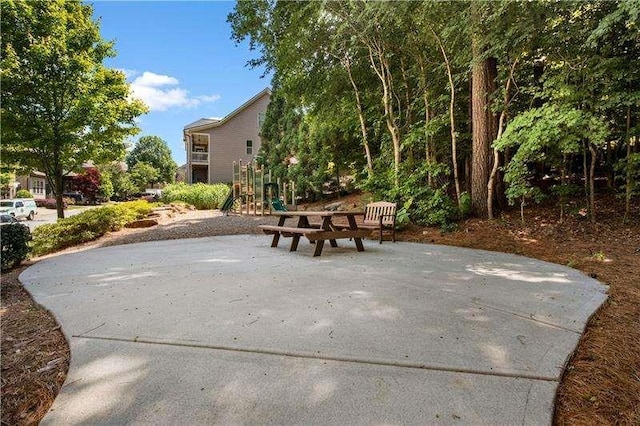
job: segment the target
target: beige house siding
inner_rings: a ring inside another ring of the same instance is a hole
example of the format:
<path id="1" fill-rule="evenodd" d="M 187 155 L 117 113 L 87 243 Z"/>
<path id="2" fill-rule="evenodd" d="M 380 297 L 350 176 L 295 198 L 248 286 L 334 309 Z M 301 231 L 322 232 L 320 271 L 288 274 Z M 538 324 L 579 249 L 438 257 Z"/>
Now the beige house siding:
<path id="1" fill-rule="evenodd" d="M 48 187 L 46 180 L 46 176 L 44 173 L 36 171 L 27 176 L 18 176 L 17 179 L 20 189 L 26 189 L 32 194 L 34 199 L 45 199 L 47 194 L 46 190 Z"/>
<path id="2" fill-rule="evenodd" d="M 233 161 L 242 160 L 245 164 L 255 158 L 261 146 L 261 139 L 259 133 L 259 113 L 265 113 L 270 100 L 270 92 L 266 89 L 254 99 L 218 122 L 207 125 L 197 126 L 185 129 L 185 146 L 187 150 L 187 182 L 191 183 L 192 174 L 191 155 L 191 145 L 189 135 L 195 134 L 208 135 L 209 139 L 208 153 L 209 157 L 208 169 L 208 179 L 209 183 L 225 182 L 230 183 L 233 178 L 232 166 Z M 252 154 L 247 154 L 247 140 L 252 140 Z"/>

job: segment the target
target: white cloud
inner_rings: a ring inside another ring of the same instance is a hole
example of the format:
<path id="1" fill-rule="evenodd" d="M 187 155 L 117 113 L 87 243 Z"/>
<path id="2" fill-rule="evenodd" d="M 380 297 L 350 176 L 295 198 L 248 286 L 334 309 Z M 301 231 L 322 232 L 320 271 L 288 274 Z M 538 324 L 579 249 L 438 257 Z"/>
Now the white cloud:
<path id="1" fill-rule="evenodd" d="M 169 85 L 173 86 L 178 84 L 179 82 L 176 78 L 165 75 L 161 75 L 157 74 L 147 71 L 145 71 L 142 75 L 138 77 L 134 80 L 134 84 L 141 86 L 150 87 L 159 87 Z"/>
<path id="2" fill-rule="evenodd" d="M 188 91 L 179 87 L 179 81 L 174 77 L 166 75 L 161 75 L 146 71 L 134 79 L 131 85 L 132 96 L 140 99 L 149 107 L 151 111 L 164 111 L 173 107 L 183 108 L 194 107 L 204 103 L 214 102 L 221 97 L 218 95 L 203 95 L 190 97 Z"/>
<path id="3" fill-rule="evenodd" d="M 116 70 L 121 72 L 124 73 L 125 77 L 127 78 L 131 78 L 140 73 L 137 70 L 125 69 L 116 68 Z"/>

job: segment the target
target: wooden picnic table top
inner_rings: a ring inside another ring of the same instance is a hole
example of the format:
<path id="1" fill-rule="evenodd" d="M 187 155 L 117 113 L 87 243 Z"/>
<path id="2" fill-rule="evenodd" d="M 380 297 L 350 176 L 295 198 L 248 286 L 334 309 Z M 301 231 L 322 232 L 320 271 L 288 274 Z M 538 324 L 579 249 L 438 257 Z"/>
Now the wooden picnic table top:
<path id="1" fill-rule="evenodd" d="M 365 211 L 310 211 L 307 210 L 303 211 L 275 211 L 271 212 L 271 215 L 276 216 L 296 217 L 303 216 L 318 216 L 322 217 L 341 216 L 352 216 L 365 215 Z"/>

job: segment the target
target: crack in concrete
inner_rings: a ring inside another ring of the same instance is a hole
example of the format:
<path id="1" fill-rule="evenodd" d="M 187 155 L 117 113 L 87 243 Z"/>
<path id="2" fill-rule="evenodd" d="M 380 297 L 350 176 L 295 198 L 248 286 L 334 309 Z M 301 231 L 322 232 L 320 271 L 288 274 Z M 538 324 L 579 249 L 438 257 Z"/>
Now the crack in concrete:
<path id="1" fill-rule="evenodd" d="M 299 358 L 373 365 L 447 372 L 513 378 L 550 382 L 559 382 L 559 378 L 532 374 L 523 374 L 494 371 L 478 370 L 459 367 L 450 367 L 398 361 L 391 361 L 340 356 L 326 355 L 310 353 L 302 352 L 270 350 L 266 349 L 245 347 L 238 347 L 184 342 L 149 338 L 142 338 L 138 336 L 134 338 L 107 336 L 72 335 L 72 337 L 79 338 L 122 342 L 150 344 L 227 351 Z"/>

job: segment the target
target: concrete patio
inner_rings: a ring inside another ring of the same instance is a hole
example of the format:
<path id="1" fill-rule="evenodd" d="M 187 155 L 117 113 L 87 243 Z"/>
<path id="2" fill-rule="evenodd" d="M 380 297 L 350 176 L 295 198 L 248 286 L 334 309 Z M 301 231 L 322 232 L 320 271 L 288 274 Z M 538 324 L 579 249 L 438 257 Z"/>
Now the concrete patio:
<path id="1" fill-rule="evenodd" d="M 518 256 L 443 246 L 365 241 L 366 252 L 357 253 L 352 243 L 344 241 L 339 248 L 326 247 L 320 258 L 312 258 L 313 246 L 303 240 L 295 253 L 288 252 L 287 243 L 271 249 L 269 236 L 240 235 L 134 244 L 96 249 L 48 258 L 27 269 L 19 278 L 36 300 L 54 313 L 70 343 L 72 358 L 67 380 L 43 424 L 109 423 L 202 424 L 208 423 L 345 424 L 551 424 L 555 391 L 566 361 L 576 345 L 588 318 L 605 301 L 607 287 L 573 269 Z"/>

